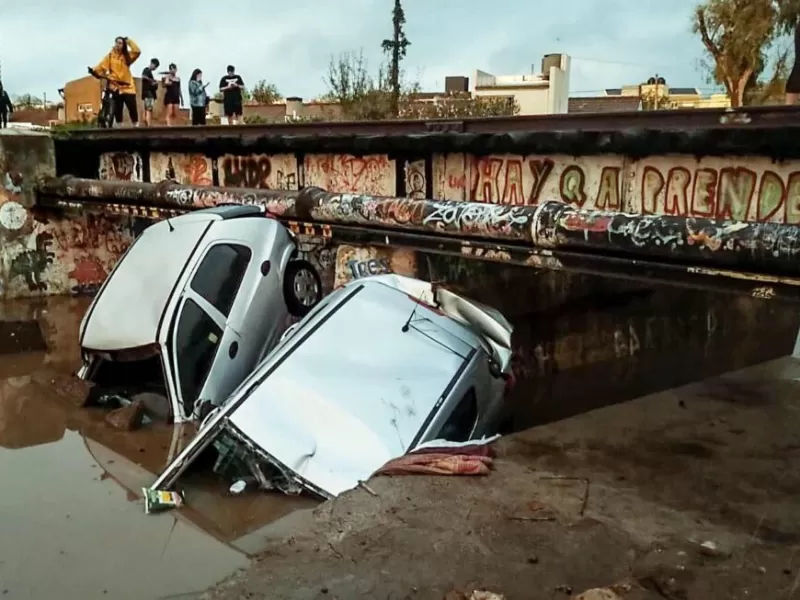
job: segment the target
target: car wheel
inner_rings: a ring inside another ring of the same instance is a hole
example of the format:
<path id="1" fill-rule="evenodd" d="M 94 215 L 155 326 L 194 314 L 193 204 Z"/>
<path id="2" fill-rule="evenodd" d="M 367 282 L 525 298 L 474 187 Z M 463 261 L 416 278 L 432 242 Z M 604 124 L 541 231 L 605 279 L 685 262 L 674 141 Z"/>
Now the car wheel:
<path id="1" fill-rule="evenodd" d="M 294 316 L 303 317 L 322 299 L 322 286 L 320 277 L 313 265 L 306 260 L 296 260 L 290 262 L 287 266 L 284 278 L 284 297 L 290 313 Z"/>

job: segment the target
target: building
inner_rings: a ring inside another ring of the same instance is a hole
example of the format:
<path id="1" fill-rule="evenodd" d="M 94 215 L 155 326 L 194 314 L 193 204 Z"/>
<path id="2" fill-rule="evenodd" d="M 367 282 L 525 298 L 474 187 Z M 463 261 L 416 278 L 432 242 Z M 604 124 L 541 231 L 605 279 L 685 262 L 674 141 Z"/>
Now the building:
<path id="1" fill-rule="evenodd" d="M 564 54 L 548 54 L 542 60 L 541 73 L 536 73 L 533 66 L 531 74 L 511 75 L 494 75 L 480 70 L 476 71 L 472 93 L 475 97 L 488 96 L 512 96 L 520 108 L 519 115 L 557 114 L 568 113 L 570 65 L 570 57 Z"/>
<path id="2" fill-rule="evenodd" d="M 275 123 L 301 121 L 336 121 L 342 119 L 342 108 L 338 103 L 314 101 L 306 103 L 299 97 L 289 97 L 282 102 L 270 104 L 259 104 L 255 102 L 246 102 L 243 107 L 243 117 L 246 122 L 252 122 Z M 209 116 L 214 120 L 223 118 L 223 102 L 213 100 L 209 108 Z"/>
<path id="3" fill-rule="evenodd" d="M 617 97 L 609 96 L 599 96 L 595 97 L 581 97 L 569 98 L 568 105 L 568 113 L 594 113 L 625 112 L 642 110 L 642 100 L 637 96 L 621 96 Z"/>
<path id="4" fill-rule="evenodd" d="M 634 85 L 627 85 L 620 88 L 610 88 L 605 90 L 606 96 L 617 97 L 639 97 L 645 105 L 652 105 L 654 100 L 658 99 L 657 108 L 673 108 L 677 109 L 700 108 L 727 108 L 731 106 L 730 98 L 724 93 L 718 93 L 705 96 L 695 87 L 670 87 L 664 78 L 654 77 L 642 84 Z"/>

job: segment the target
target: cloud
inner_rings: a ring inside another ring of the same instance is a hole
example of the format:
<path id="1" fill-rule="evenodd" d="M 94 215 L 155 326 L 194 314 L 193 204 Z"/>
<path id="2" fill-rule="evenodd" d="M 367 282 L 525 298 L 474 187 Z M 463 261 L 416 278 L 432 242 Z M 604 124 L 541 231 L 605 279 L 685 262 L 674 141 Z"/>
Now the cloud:
<path id="1" fill-rule="evenodd" d="M 325 92 L 324 78 L 331 55 L 362 49 L 374 69 L 384 60 L 379 43 L 391 34 L 391 0 L 295 0 L 291 2 L 237 0 L 229 13 L 224 2 L 201 0 L 174 6 L 163 0 L 140 0 L 133 2 L 26 0 L 5 11 L 0 22 L 0 55 L 3 83 L 12 94 L 30 93 L 53 98 L 66 81 L 85 75 L 86 66 L 96 64 L 109 50 L 116 35 L 129 35 L 141 45 L 144 55 L 134 70 L 139 71 L 150 57 L 157 56 L 163 64 L 175 61 L 186 78 L 193 68 L 202 68 L 207 80 L 216 80 L 232 62 L 250 85 L 263 78 L 276 84 L 283 94 L 310 98 Z M 572 92 L 592 92 L 642 81 L 657 72 L 675 86 L 704 85 L 695 65 L 703 49 L 688 29 L 694 0 L 494 0 L 490 3 L 476 0 L 405 0 L 406 31 L 411 44 L 404 67 L 407 76 L 419 79 L 424 90 L 442 90 L 446 75 L 474 76 L 476 68 L 498 74 L 526 73 L 540 68 L 542 55 L 560 51 L 573 56 L 571 83 Z"/>

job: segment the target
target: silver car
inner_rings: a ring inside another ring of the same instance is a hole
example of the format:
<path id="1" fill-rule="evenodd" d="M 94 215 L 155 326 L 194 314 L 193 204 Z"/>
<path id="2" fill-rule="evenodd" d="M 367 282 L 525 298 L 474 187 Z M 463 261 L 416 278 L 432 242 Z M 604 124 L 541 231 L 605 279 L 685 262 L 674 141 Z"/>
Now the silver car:
<path id="1" fill-rule="evenodd" d="M 219 474 L 232 478 L 255 478 L 261 488 L 276 488 L 288 493 L 308 490 L 327 499 L 357 485 L 388 461 L 433 440 L 468 441 L 496 432 L 503 415 L 505 389 L 511 377 L 511 325 L 499 312 L 422 281 L 392 274 L 354 280 L 326 297 L 307 317 L 287 330 L 282 341 L 214 414 L 209 414 L 196 437 L 156 481 L 155 490 L 172 486 L 185 469 L 205 450 L 218 454 L 213 462 Z"/>
<path id="2" fill-rule="evenodd" d="M 294 316 L 303 317 L 323 296 L 319 275 L 310 263 L 297 259 L 297 248 L 291 233 L 257 206 L 221 206 L 161 221 L 147 228 L 125 253 L 102 286 L 83 319 L 79 332 L 83 364 L 77 376 L 96 383 L 97 387 L 147 393 L 147 408 L 158 416 L 180 422 L 199 417 L 205 406 L 219 406 L 276 344 Z"/>

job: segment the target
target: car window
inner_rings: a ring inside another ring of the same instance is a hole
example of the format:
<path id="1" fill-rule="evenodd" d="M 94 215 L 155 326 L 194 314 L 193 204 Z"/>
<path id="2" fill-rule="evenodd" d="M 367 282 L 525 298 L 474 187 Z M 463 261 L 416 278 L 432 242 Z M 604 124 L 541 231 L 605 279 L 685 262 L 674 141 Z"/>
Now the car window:
<path id="1" fill-rule="evenodd" d="M 454 409 L 436 437 L 438 439 L 443 439 L 455 442 L 465 442 L 469 440 L 478 417 L 477 406 L 477 402 L 474 389 L 470 389 Z"/>
<path id="2" fill-rule="evenodd" d="M 183 306 L 178 322 L 175 339 L 175 349 L 177 360 L 178 378 L 184 405 L 187 411 L 192 409 L 206 379 L 217 352 L 217 348 L 223 332 L 211 317 L 202 310 L 200 306 L 191 299 L 187 299 Z"/>
<path id="3" fill-rule="evenodd" d="M 237 294 L 251 257 L 251 250 L 245 246 L 229 244 L 218 244 L 210 248 L 202 260 L 190 284 L 191 288 L 227 317 Z"/>

